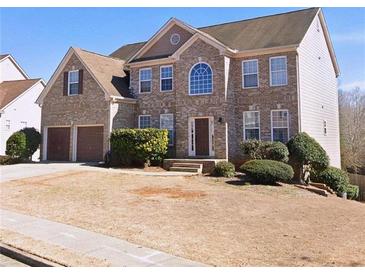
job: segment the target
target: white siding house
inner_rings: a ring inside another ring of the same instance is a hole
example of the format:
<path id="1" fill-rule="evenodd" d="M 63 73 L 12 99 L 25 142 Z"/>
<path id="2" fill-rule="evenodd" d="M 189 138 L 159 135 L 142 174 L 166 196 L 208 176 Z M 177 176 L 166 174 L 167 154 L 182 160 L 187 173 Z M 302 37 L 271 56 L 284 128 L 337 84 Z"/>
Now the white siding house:
<path id="1" fill-rule="evenodd" d="M 2 59 L 0 61 L 0 75 L 1 79 L 0 86 L 0 155 L 5 155 L 7 139 L 15 132 L 25 127 L 33 127 L 40 130 L 41 108 L 35 102 L 38 97 L 44 88 L 45 85 L 42 79 L 30 79 L 10 55 L 1 55 Z M 33 155 L 33 160 L 38 160 L 39 156 L 39 152 Z"/>
<path id="2" fill-rule="evenodd" d="M 299 117 L 300 131 L 306 132 L 320 143 L 327 152 L 330 157 L 330 166 L 341 167 L 339 131 L 338 96 L 337 78 L 339 72 L 336 69 L 337 65 L 332 46 L 324 20 L 320 11 L 311 24 L 298 49 L 299 105 L 300 119 Z"/>

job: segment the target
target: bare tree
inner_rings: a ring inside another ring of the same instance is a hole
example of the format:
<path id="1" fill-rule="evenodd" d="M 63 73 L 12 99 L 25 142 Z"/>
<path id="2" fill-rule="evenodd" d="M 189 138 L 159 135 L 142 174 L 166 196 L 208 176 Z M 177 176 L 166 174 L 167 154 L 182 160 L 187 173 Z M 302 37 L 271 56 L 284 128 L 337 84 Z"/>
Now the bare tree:
<path id="1" fill-rule="evenodd" d="M 342 165 L 343 168 L 348 168 L 352 169 L 356 172 L 365 167 L 365 93 L 363 92 L 358 87 L 350 91 L 339 90 L 339 103 L 340 125 L 341 151 Z"/>

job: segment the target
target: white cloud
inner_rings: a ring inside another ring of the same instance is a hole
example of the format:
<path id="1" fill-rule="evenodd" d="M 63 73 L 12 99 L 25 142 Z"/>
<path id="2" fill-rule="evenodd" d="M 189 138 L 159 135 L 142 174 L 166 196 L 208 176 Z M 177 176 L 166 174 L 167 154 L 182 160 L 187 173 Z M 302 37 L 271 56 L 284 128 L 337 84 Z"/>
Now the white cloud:
<path id="1" fill-rule="evenodd" d="M 339 88 L 343 90 L 351 90 L 357 87 L 358 87 L 362 90 L 365 90 L 365 80 L 363 81 L 355 81 L 347 83 L 344 83 L 340 84 Z"/>
<path id="2" fill-rule="evenodd" d="M 357 43 L 361 43 L 365 44 L 365 32 L 363 31 L 356 31 L 358 32 L 343 33 L 339 33 L 332 35 L 332 40 L 335 42 L 348 42 Z"/>

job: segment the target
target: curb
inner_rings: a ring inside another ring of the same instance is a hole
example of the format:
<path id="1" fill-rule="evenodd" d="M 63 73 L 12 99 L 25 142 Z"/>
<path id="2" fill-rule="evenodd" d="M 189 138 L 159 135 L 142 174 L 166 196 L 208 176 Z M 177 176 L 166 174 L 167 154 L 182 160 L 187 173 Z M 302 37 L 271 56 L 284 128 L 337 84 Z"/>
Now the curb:
<path id="1" fill-rule="evenodd" d="M 59 267 L 65 266 L 60 264 L 59 264 L 26 252 L 22 250 L 12 247 L 3 243 L 0 243 L 0 254 L 2 254 L 15 260 L 30 266 L 33 267 Z"/>

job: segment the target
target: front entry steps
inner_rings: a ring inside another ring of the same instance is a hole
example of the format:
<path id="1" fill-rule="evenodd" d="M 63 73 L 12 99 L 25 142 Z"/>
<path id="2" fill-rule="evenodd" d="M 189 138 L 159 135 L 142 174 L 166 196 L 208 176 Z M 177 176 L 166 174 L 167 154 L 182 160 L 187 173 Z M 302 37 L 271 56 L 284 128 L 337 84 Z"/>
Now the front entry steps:
<path id="1" fill-rule="evenodd" d="M 331 196 L 335 196 L 335 192 L 327 186 L 323 184 L 313 183 L 308 184 L 310 185 L 295 185 L 296 187 L 304 189 L 322 196 L 326 197 Z"/>
<path id="2" fill-rule="evenodd" d="M 202 174 L 203 166 L 203 164 L 191 163 L 172 163 L 172 165 L 169 169 L 170 171 L 179 172 L 188 172 L 193 173 Z"/>

